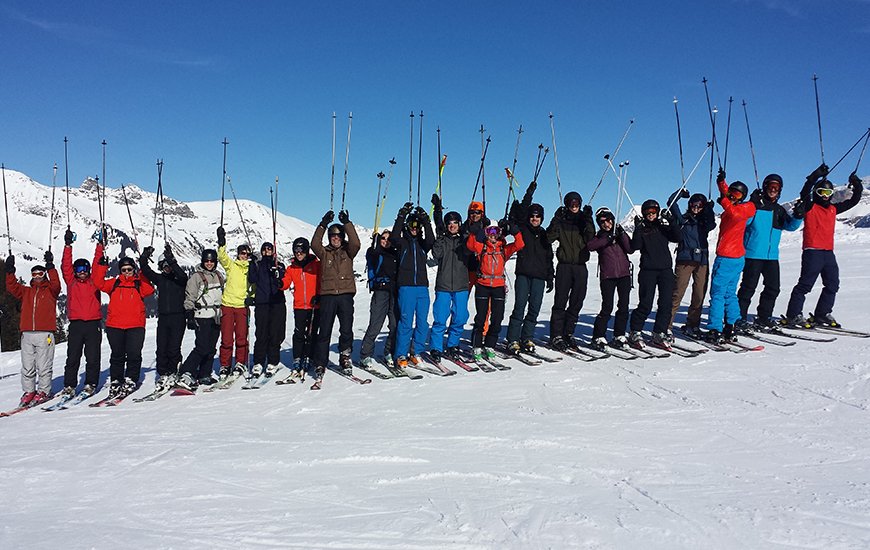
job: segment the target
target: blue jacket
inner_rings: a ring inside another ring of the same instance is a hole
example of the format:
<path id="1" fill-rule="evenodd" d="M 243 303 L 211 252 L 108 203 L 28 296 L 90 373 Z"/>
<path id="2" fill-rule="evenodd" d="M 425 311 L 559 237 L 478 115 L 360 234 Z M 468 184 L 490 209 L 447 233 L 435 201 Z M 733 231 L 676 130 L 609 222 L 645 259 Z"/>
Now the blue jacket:
<path id="1" fill-rule="evenodd" d="M 779 260 L 779 247 L 782 230 L 795 231 L 801 226 L 801 220 L 790 216 L 782 205 L 777 202 L 769 202 L 765 196 L 756 190 L 752 194 L 750 199 L 756 206 L 756 215 L 748 221 L 744 237 L 745 257 L 750 259 L 773 260 Z"/>
<path id="2" fill-rule="evenodd" d="M 255 305 L 276 304 L 285 303 L 285 296 L 282 290 L 282 278 L 285 272 L 285 266 L 279 261 L 276 266 L 274 256 L 263 256 L 259 261 L 251 262 L 247 274 L 248 282 L 256 286 L 254 298 L 255 298 Z"/>
<path id="3" fill-rule="evenodd" d="M 670 210 L 674 218 L 674 222 L 680 227 L 680 237 L 677 248 L 676 263 L 697 262 L 701 265 L 709 265 L 708 233 L 716 227 L 715 216 L 713 212 L 713 203 L 708 201 L 697 217 L 688 212 L 684 215 L 680 209 L 676 196 L 679 191 L 671 195 L 668 201 L 671 205 Z"/>

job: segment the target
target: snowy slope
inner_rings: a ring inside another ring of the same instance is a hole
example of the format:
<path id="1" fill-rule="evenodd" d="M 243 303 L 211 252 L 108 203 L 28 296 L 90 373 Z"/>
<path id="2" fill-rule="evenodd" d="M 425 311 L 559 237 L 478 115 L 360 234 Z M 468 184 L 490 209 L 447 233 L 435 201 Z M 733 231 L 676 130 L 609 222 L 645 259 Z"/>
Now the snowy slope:
<path id="1" fill-rule="evenodd" d="M 807 343 L 745 355 L 708 353 L 697 358 L 581 363 L 569 360 L 533 368 L 517 363 L 509 373 L 459 373 L 454 377 L 380 381 L 360 387 L 328 374 L 322 392 L 310 392 L 307 386 L 268 386 L 258 392 L 230 391 L 191 397 L 166 397 L 152 404 L 126 402 L 116 409 L 78 409 L 50 413 L 31 411 L 1 420 L 0 489 L 0 548 L 41 547 L 92 548 L 479 548 L 866 548 L 870 543 L 870 386 L 870 341 L 843 337 L 833 344 Z M 837 243 L 842 282 L 835 314 L 844 324 L 867 328 L 870 232 L 841 223 Z M 800 243 L 798 233 L 784 240 L 782 309 L 799 270 Z M 592 274 L 580 332 L 588 336 L 599 302 L 596 278 Z M 12 407 L 21 392 L 17 375 L 0 380 L 0 408 Z M 149 321 L 142 394 L 153 386 L 154 327 Z M 356 302 L 355 338 L 362 338 L 368 314 L 368 295 L 360 284 Z M 18 353 L 0 354 L 0 375 L 18 372 Z M 59 388 L 66 348 L 59 345 L 55 363 L 55 389 Z M 192 347 L 192 333 L 186 334 L 184 353 Z"/>

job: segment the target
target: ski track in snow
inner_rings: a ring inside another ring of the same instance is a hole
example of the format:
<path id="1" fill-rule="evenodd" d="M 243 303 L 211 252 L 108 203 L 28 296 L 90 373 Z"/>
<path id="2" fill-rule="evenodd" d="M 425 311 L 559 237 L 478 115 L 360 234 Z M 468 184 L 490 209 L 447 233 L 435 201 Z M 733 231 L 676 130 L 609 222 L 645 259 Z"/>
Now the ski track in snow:
<path id="1" fill-rule="evenodd" d="M 41 547 L 90 548 L 321 548 L 326 549 L 801 548 L 850 549 L 870 546 L 870 341 L 840 336 L 833 344 L 806 342 L 744 354 L 708 352 L 697 357 L 625 361 L 612 358 L 588 363 L 567 359 L 533 368 L 511 361 L 512 371 L 489 374 L 460 372 L 454 377 L 381 381 L 360 387 L 328 373 L 321 392 L 309 391 L 310 383 L 280 386 L 271 383 L 254 393 L 233 389 L 183 399 L 169 395 L 149 404 L 126 401 L 116 408 L 96 409 L 84 405 L 47 414 L 35 409 L 0 421 L 0 494 L 0 548 Z M 848 326 L 870 329 L 862 314 L 870 309 L 865 272 L 870 263 L 870 235 L 843 226 L 837 250 L 842 279 L 836 314 Z M 783 238 L 781 312 L 799 270 L 799 234 Z M 587 336 L 599 302 L 596 278 L 591 274 L 579 332 Z M 148 320 L 143 385 L 136 397 L 153 387 L 154 320 Z M 367 292 L 357 293 L 355 322 L 356 350 L 368 319 Z M 0 402 L 10 409 L 20 395 L 19 378 L 0 379 Z M 18 372 L 18 353 L 0 354 L 0 375 Z M 59 390 L 66 347 L 57 346 L 54 388 Z M 817 298 L 820 284 L 807 298 L 808 310 Z M 184 342 L 185 355 L 193 345 L 190 332 Z"/>

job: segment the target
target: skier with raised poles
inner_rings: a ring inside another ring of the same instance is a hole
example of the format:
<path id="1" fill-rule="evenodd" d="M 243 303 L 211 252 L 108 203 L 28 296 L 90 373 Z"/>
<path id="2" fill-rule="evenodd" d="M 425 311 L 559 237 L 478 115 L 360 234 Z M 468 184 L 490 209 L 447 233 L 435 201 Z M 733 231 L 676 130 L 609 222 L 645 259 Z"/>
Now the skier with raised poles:
<path id="1" fill-rule="evenodd" d="M 745 202 L 748 195 L 748 188 L 743 182 L 737 181 L 727 185 L 725 171 L 720 169 L 716 179 L 720 195 L 718 202 L 725 209 L 720 219 L 720 229 L 711 277 L 707 332 L 703 337 L 709 342 L 716 344 L 735 340 L 734 324 L 741 320 L 741 315 L 737 295 L 737 287 L 745 262 L 744 238 L 747 222 L 756 214 L 756 206 L 751 202 Z"/>
<path id="2" fill-rule="evenodd" d="M 588 205 L 581 210 L 582 198 L 578 192 L 571 191 L 564 196 L 564 205 L 557 209 L 547 228 L 547 238 L 550 243 L 559 243 L 556 253 L 557 264 L 555 272 L 555 293 L 550 323 L 550 345 L 559 351 L 571 348 L 577 348 L 574 338 L 574 333 L 581 308 L 586 295 L 588 280 L 588 270 L 586 264 L 590 257 L 587 244 L 595 235 L 592 208 Z"/>
<path id="3" fill-rule="evenodd" d="M 340 211 L 338 217 L 340 223 L 330 225 L 336 215 L 330 210 L 325 213 L 312 238 L 311 249 L 321 262 L 320 303 L 318 330 L 313 356 L 316 377 L 318 381 L 322 378 L 329 360 L 329 345 L 336 319 L 339 323 L 339 368 L 344 375 L 352 376 L 352 358 L 354 299 L 356 287 L 353 269 L 353 260 L 361 249 L 361 242 L 346 210 Z M 324 247 L 323 238 L 328 232 L 328 244 Z"/>
<path id="4" fill-rule="evenodd" d="M 641 216 L 634 216 L 635 228 L 631 241 L 631 249 L 640 253 L 640 268 L 638 272 L 638 303 L 631 315 L 629 343 L 634 348 L 643 349 L 645 344 L 642 334 L 643 327 L 652 309 L 657 292 L 656 312 L 652 335 L 652 343 L 658 347 L 669 348 L 670 344 L 667 333 L 667 329 L 671 319 L 671 303 L 674 285 L 673 266 L 669 244 L 679 242 L 679 229 L 668 210 L 661 211 L 659 203 L 653 199 L 647 199 L 641 205 Z"/>
<path id="5" fill-rule="evenodd" d="M 863 192 L 862 180 L 853 171 L 849 177 L 850 198 L 834 203 L 832 199 L 834 192 L 833 185 L 826 177 L 830 170 L 823 164 L 808 176 L 800 194 L 800 205 L 794 209 L 794 215 L 804 218 L 803 241 L 800 276 L 792 291 L 783 323 L 789 326 L 809 328 L 815 324 L 837 328 L 841 326 L 832 315 L 836 294 L 839 288 L 839 269 L 834 252 L 834 235 L 836 223 L 836 217 L 857 205 Z M 823 287 L 814 310 L 809 319 L 804 319 L 802 312 L 806 295 L 811 290 L 821 274 Z"/>
<path id="6" fill-rule="evenodd" d="M 523 237 L 518 226 L 514 226 L 506 218 L 497 223 L 493 222 L 477 235 L 469 235 L 466 242 L 467 248 L 477 256 L 479 266 L 475 286 L 475 304 L 476 310 L 472 335 L 472 353 L 475 361 L 494 360 L 496 355 L 494 349 L 497 344 L 505 309 L 506 283 L 505 266 L 510 256 L 524 247 Z M 505 233 L 513 236 L 513 242 L 507 243 L 504 237 Z M 488 325 L 484 336 L 484 326 L 487 320 L 489 314 Z"/>
<path id="7" fill-rule="evenodd" d="M 77 258 L 74 262 L 72 244 L 76 238 L 69 228 L 64 233 L 64 249 L 62 257 L 61 270 L 66 285 L 67 301 L 67 317 L 69 321 L 67 341 L 67 356 L 64 373 L 64 385 L 63 394 L 67 397 L 72 397 L 78 384 L 78 373 L 82 356 L 85 355 L 85 378 L 82 393 L 89 395 L 95 394 L 98 386 L 101 367 L 102 317 L 100 293 L 92 278 L 92 263 L 84 258 Z M 98 240 L 94 252 L 93 265 L 103 256 L 103 245 Z"/>
<path id="8" fill-rule="evenodd" d="M 425 347 L 429 329 L 428 320 L 430 301 L 427 262 L 427 256 L 434 243 L 429 216 L 422 207 L 413 207 L 412 203 L 408 202 L 399 209 L 392 231 L 390 239 L 396 250 L 398 261 L 397 275 L 399 322 L 396 340 L 396 365 L 401 368 L 408 367 L 409 361 L 415 364 L 420 364 L 419 354 Z"/>
<path id="9" fill-rule="evenodd" d="M 613 326 L 613 338 L 609 344 L 616 348 L 622 348 L 629 344 L 625 335 L 629 316 L 629 302 L 632 285 L 631 264 L 628 255 L 632 253 L 630 237 L 621 226 L 615 223 L 615 216 L 608 208 L 602 207 L 596 211 L 595 216 L 599 229 L 595 237 L 588 242 L 588 249 L 598 253 L 598 260 L 601 297 L 601 309 L 594 321 L 591 346 L 600 351 L 605 351 L 608 344 L 605 336 L 614 304 L 614 293 L 617 293 L 617 309 Z"/>
<path id="10" fill-rule="evenodd" d="M 291 376 L 301 378 L 312 360 L 313 349 L 316 339 L 316 332 L 319 322 L 319 304 L 321 269 L 321 262 L 311 253 L 309 240 L 300 236 L 292 242 L 293 258 L 285 272 L 282 285 L 282 290 L 292 289 L 293 295 L 294 329 L 292 338 L 293 358 Z"/>
<path id="11" fill-rule="evenodd" d="M 387 365 L 393 366 L 397 328 L 397 286 L 396 281 L 398 266 L 397 252 L 390 241 L 391 233 L 390 229 L 383 229 L 380 234 L 376 233 L 372 235 L 372 243 L 366 252 L 366 264 L 368 276 L 367 285 L 371 294 L 369 323 L 362 341 L 360 351 L 360 363 L 367 369 L 374 368 L 375 361 L 373 357 L 376 339 L 386 321 L 388 325 L 388 333 L 384 343 L 384 360 Z"/>
<path id="12" fill-rule="evenodd" d="M 271 378 L 280 368 L 280 348 L 285 338 L 287 311 L 282 280 L 286 271 L 285 265 L 276 258 L 273 242 L 264 242 L 261 246 L 260 259 L 252 262 L 248 271 L 248 283 L 255 288 L 254 299 L 255 334 L 252 376 L 259 377 L 265 371 Z"/>
<path id="13" fill-rule="evenodd" d="M 692 338 L 699 338 L 701 334 L 700 324 L 703 305 L 709 283 L 710 269 L 708 235 L 716 226 L 716 219 L 713 210 L 714 203 L 701 193 L 692 194 L 684 186 L 668 198 L 669 210 L 679 231 L 679 240 L 677 246 L 670 320 L 668 324 L 668 336 L 671 337 L 674 319 L 691 280 L 692 286 L 691 298 L 682 332 Z M 688 203 L 685 213 L 680 209 L 679 202 L 680 198 L 688 198 Z"/>
<path id="14" fill-rule="evenodd" d="M 217 269 L 218 261 L 218 252 L 213 249 L 204 249 L 201 254 L 201 261 L 187 281 L 185 288 L 184 307 L 187 329 L 194 331 L 195 337 L 194 347 L 181 365 L 181 375 L 175 386 L 194 392 L 200 380 L 211 380 L 213 373 L 213 363 L 217 350 L 217 343 L 221 333 L 222 299 L 224 292 L 225 279 Z M 226 383 L 230 373 L 228 368 L 221 370 L 219 383 Z"/>
<path id="15" fill-rule="evenodd" d="M 5 261 L 7 292 L 21 302 L 21 310 L 19 328 L 21 333 L 21 381 L 23 393 L 19 403 L 19 408 L 36 406 L 51 399 L 52 370 L 55 350 L 55 333 L 57 329 L 57 318 L 56 305 L 61 289 L 59 276 L 53 263 L 53 254 L 47 250 L 44 255 L 45 265 L 34 265 L 31 269 L 31 279 L 29 285 L 21 284 L 15 275 L 15 255 L 9 254 Z"/>
<path id="16" fill-rule="evenodd" d="M 226 233 L 222 225 L 217 228 L 217 240 L 218 244 L 217 257 L 226 274 L 226 279 L 221 302 L 221 339 L 219 356 L 220 368 L 219 377 L 226 378 L 234 370 L 244 376 L 248 377 L 248 334 L 249 306 L 253 301 L 253 289 L 248 280 L 248 271 L 253 260 L 249 244 L 242 244 L 237 247 L 237 256 L 233 260 L 226 252 Z M 236 362 L 231 366 L 232 359 Z"/>
<path id="17" fill-rule="evenodd" d="M 522 351 L 535 353 L 534 334 L 543 299 L 544 293 L 553 291 L 555 273 L 553 263 L 553 249 L 543 225 L 544 209 L 542 205 L 531 202 L 538 183 L 531 181 L 520 203 L 515 201 L 511 208 L 510 224 L 519 229 L 524 245 L 517 253 L 514 288 L 515 302 L 509 320 L 506 338 L 508 352 L 518 354 Z"/>
<path id="18" fill-rule="evenodd" d="M 176 383 L 182 358 L 181 347 L 186 327 L 184 303 L 188 275 L 178 264 L 170 246 L 167 242 L 162 258 L 158 259 L 158 271 L 154 271 L 149 265 L 155 249 L 150 246 L 146 247 L 139 259 L 142 273 L 157 290 L 158 312 L 156 358 L 156 390 L 170 390 Z"/>
<path id="19" fill-rule="evenodd" d="M 465 244 L 468 234 L 463 231 L 463 221 L 459 212 L 451 211 L 444 215 L 441 199 L 437 194 L 433 194 L 434 219 L 437 236 L 432 247 L 432 255 L 437 263 L 437 271 L 435 285 L 435 297 L 432 309 L 433 317 L 429 351 L 430 357 L 437 362 L 445 354 L 451 358 L 460 359 L 460 340 L 469 316 L 468 306 L 469 294 L 469 265 L 472 255 Z M 444 338 L 447 333 L 446 348 Z"/>
<path id="20" fill-rule="evenodd" d="M 129 257 L 123 257 L 118 260 L 119 275 L 115 277 L 105 278 L 109 266 L 107 257 L 103 256 L 94 268 L 93 274 L 95 285 L 104 293 L 109 294 L 109 299 L 105 324 L 106 336 L 111 348 L 110 359 L 110 380 L 109 399 L 122 399 L 137 389 L 140 379 L 146 320 L 144 299 L 154 293 L 154 288 L 148 280 L 139 274 L 135 261 Z"/>
<path id="21" fill-rule="evenodd" d="M 772 317 L 776 300 L 780 292 L 780 280 L 779 247 L 782 231 L 795 231 L 801 226 L 801 219 L 792 217 L 778 201 L 781 195 L 783 184 L 782 178 L 777 174 L 769 174 L 764 178 L 761 189 L 754 190 L 749 197 L 756 208 L 755 216 L 749 221 L 744 235 L 745 259 L 741 282 L 737 295 L 742 319 L 735 325 L 735 330 L 739 333 L 753 329 L 767 331 L 779 325 Z M 761 292 L 753 327 L 748 324 L 748 312 L 751 301 L 761 276 L 764 287 Z"/>

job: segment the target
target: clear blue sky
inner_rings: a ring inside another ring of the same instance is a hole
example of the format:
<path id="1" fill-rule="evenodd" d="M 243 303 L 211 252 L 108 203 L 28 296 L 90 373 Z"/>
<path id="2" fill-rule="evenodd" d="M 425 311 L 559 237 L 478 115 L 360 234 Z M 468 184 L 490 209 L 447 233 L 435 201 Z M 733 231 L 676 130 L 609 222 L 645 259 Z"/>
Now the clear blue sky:
<path id="1" fill-rule="evenodd" d="M 430 196 L 437 177 L 435 126 L 442 128 L 442 150 L 449 157 L 444 174 L 445 206 L 465 212 L 479 167 L 481 123 L 493 138 L 486 164 L 488 209 L 498 215 L 504 208 L 506 184 L 503 168 L 512 164 L 517 125 L 525 126 L 516 175 L 525 186 L 532 174 L 538 143 L 550 144 L 549 112 L 554 112 L 563 192 L 576 189 L 587 199 L 605 167 L 603 156 L 613 148 L 632 117 L 637 121 L 617 161 L 630 159 L 628 190 L 637 203 L 650 196 L 663 201 L 681 182 L 672 97 L 679 99 L 687 173 L 711 136 L 702 78 L 708 77 L 711 101 L 719 107 L 718 130 L 722 155 L 728 96 L 735 97 L 727 165 L 729 177 L 755 185 L 741 102 L 746 98 L 760 176 L 776 171 L 785 178 L 785 196 L 796 196 L 805 175 L 821 162 L 811 75 L 818 73 L 826 161 L 832 165 L 870 124 L 869 2 L 865 0 L 724 0 L 717 2 L 376 2 L 46 2 L 0 1 L 0 45 L 2 49 L 0 161 L 48 184 L 55 161 L 63 174 L 63 136 L 69 136 L 71 185 L 101 171 L 101 139 L 108 140 L 107 177 L 110 187 L 130 182 L 156 190 L 156 158 L 163 157 L 165 194 L 185 201 L 220 198 L 222 138 L 229 138 L 228 171 L 239 195 L 268 204 L 274 176 L 281 176 L 279 210 L 314 223 L 328 207 L 333 110 L 338 114 L 336 202 L 340 201 L 348 111 L 354 111 L 347 202 L 353 220 L 372 225 L 378 174 L 393 156 L 398 160 L 388 203 L 388 220 L 408 195 L 409 111 L 424 111 L 422 196 Z M 558 200 L 551 153 L 539 180 L 539 199 L 551 213 Z M 593 204 L 614 204 L 615 179 L 609 175 Z M 709 164 L 706 160 L 689 188 L 707 192 Z M 858 159 L 855 152 L 831 178 L 842 183 Z"/>

